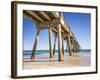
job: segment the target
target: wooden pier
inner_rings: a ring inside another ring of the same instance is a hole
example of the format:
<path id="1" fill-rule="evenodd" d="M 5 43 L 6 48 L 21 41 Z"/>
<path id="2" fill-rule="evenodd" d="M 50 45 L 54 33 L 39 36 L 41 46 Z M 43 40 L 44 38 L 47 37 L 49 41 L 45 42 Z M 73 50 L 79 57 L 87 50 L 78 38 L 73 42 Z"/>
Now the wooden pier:
<path id="1" fill-rule="evenodd" d="M 35 55 L 35 51 L 37 46 L 37 43 L 39 38 L 39 34 L 40 30 L 47 29 L 48 29 L 49 39 L 49 46 L 50 54 L 50 58 L 53 58 L 55 54 L 56 41 L 58 37 L 58 60 L 61 61 L 63 60 L 64 52 L 64 45 L 68 46 L 68 52 L 71 57 L 72 53 L 75 53 L 79 51 L 80 50 L 80 46 L 75 36 L 72 32 L 68 24 L 69 23 L 66 23 L 64 18 L 63 13 L 59 12 L 52 12 L 42 11 L 38 11 L 24 10 L 23 13 L 24 16 L 29 18 L 30 19 L 34 21 L 35 24 L 36 22 L 37 31 L 34 42 L 32 52 L 33 50 L 31 58 L 34 59 Z M 54 44 L 52 48 L 52 45 L 52 33 L 54 33 Z M 66 41 L 66 44 L 64 44 L 64 41 Z"/>

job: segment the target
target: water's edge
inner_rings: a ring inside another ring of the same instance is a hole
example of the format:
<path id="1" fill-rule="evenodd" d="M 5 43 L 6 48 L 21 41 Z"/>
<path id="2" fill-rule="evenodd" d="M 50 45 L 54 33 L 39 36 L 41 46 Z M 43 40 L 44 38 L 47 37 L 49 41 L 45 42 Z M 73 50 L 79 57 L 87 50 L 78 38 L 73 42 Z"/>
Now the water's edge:
<path id="1" fill-rule="evenodd" d="M 35 55 L 45 54 L 49 54 L 49 50 L 36 50 L 35 53 Z M 24 50 L 23 53 L 24 56 L 29 55 L 33 54 L 32 53 L 32 51 L 30 50 Z M 90 49 L 86 49 L 84 50 L 80 50 L 79 53 L 82 53 L 87 54 L 88 52 L 88 54 L 92 51 Z M 55 53 L 58 53 L 58 50 L 55 50 Z M 65 53 L 65 54 L 69 51 L 64 50 L 66 51 L 64 51 Z"/>

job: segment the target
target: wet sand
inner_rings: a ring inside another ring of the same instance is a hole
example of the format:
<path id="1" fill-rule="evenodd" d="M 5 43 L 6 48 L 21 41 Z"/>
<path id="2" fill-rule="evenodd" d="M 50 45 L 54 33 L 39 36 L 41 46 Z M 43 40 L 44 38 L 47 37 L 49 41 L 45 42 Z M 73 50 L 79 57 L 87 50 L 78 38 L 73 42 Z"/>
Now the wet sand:
<path id="1" fill-rule="evenodd" d="M 90 62 L 91 58 L 90 54 L 86 55 L 88 54 L 84 55 L 86 54 L 82 55 L 78 54 L 80 53 L 75 53 L 71 56 L 67 55 L 69 54 L 65 55 L 64 56 L 63 60 L 64 59 L 63 61 L 58 61 L 58 56 L 57 55 L 53 56 L 55 57 L 51 59 L 50 60 L 49 55 L 45 54 L 40 55 L 36 55 L 34 59 L 30 59 L 30 57 L 29 56 L 25 56 L 23 59 L 23 69 L 28 69 L 41 68 L 45 68 L 60 67 L 73 67 L 86 66 L 90 66 L 91 62 L 91 60 Z"/>

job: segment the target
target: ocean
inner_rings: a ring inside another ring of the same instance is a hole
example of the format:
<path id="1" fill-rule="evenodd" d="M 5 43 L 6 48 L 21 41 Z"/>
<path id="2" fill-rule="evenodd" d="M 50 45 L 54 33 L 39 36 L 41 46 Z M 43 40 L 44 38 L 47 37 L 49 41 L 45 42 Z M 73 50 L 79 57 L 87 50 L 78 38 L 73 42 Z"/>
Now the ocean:
<path id="1" fill-rule="evenodd" d="M 35 55 L 48 54 L 48 56 L 50 52 L 48 51 L 50 50 L 36 50 L 35 53 Z M 90 54 L 91 52 L 91 50 L 89 49 L 85 49 L 83 50 L 84 49 L 81 50 L 77 53 L 84 54 Z M 32 51 L 30 50 L 24 50 L 23 52 L 23 56 L 31 56 L 32 55 Z M 55 50 L 55 54 L 59 53 L 58 52 L 58 50 Z M 67 54 L 68 54 L 68 50 L 67 53 L 65 49 L 64 53 Z"/>

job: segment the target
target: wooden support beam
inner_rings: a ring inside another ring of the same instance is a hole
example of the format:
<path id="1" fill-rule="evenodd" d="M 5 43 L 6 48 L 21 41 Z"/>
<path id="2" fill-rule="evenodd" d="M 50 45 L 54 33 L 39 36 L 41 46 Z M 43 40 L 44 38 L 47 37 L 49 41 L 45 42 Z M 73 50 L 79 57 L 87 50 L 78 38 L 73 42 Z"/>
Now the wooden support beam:
<path id="1" fill-rule="evenodd" d="M 33 19 L 34 18 L 30 16 L 26 11 L 25 9 L 23 12 L 23 16 L 31 20 L 36 23 L 39 22 L 37 20 Z"/>
<path id="2" fill-rule="evenodd" d="M 64 38 L 62 36 L 62 52 L 64 56 Z"/>
<path id="3" fill-rule="evenodd" d="M 68 44 L 66 40 L 66 54 L 68 51 Z"/>
<path id="4" fill-rule="evenodd" d="M 51 21 L 51 18 L 45 13 L 47 12 L 40 11 L 41 14 L 49 21 Z"/>
<path id="5" fill-rule="evenodd" d="M 52 27 L 53 31 L 58 32 L 58 29 L 57 31 L 56 26 L 58 26 L 59 22 L 60 24 L 59 19 L 55 19 L 52 21 L 47 21 L 40 23 L 37 24 L 39 29 L 46 29 L 50 27 L 50 26 L 54 26 Z M 64 29 L 62 27 L 61 32 L 64 32 Z M 67 33 L 67 32 L 66 31 L 66 33 Z"/>
<path id="6" fill-rule="evenodd" d="M 64 38 L 68 37 L 68 33 L 66 32 L 64 32 L 63 35 Z"/>
<path id="7" fill-rule="evenodd" d="M 76 45 L 76 52 L 78 52 L 77 43 Z"/>
<path id="8" fill-rule="evenodd" d="M 71 43 L 70 36 L 69 34 L 67 41 L 68 46 L 68 50 L 70 57 L 72 55 L 71 52 Z"/>
<path id="9" fill-rule="evenodd" d="M 76 52 L 78 52 L 80 48 L 79 44 L 78 43 L 77 41 L 76 44 Z"/>
<path id="10" fill-rule="evenodd" d="M 42 18 L 41 20 L 41 16 L 40 18 L 35 12 L 28 10 L 27 12 L 33 16 L 37 19 L 42 22 L 44 22 Z"/>
<path id="11" fill-rule="evenodd" d="M 54 41 L 54 46 L 53 51 L 53 55 L 55 55 L 55 54 L 56 42 L 57 36 L 54 32 L 54 38 L 55 36 Z"/>
<path id="12" fill-rule="evenodd" d="M 60 17 L 59 16 L 59 12 L 51 12 L 52 15 L 56 18 Z"/>
<path id="13" fill-rule="evenodd" d="M 74 45 L 73 40 L 72 38 L 71 43 L 72 52 L 75 52 L 73 51 L 74 49 Z"/>
<path id="14" fill-rule="evenodd" d="M 76 44 L 76 52 L 78 52 L 78 48 Z"/>
<path id="15" fill-rule="evenodd" d="M 75 53 L 75 40 L 73 40 L 73 53 Z"/>
<path id="16" fill-rule="evenodd" d="M 48 27 L 53 26 L 53 28 L 57 26 L 60 22 L 59 18 L 55 19 L 51 20 L 53 21 L 48 21 L 40 22 L 38 23 L 38 27 L 41 29 L 50 28 Z M 62 31 L 63 31 L 63 30 L 62 29 Z"/>
<path id="17" fill-rule="evenodd" d="M 78 42 L 74 41 L 74 47 L 75 45 L 74 50 L 75 54 L 76 53 L 78 48 L 77 47 L 77 43 Z"/>
<path id="18" fill-rule="evenodd" d="M 48 21 L 44 21 L 46 22 L 40 23 L 37 24 L 39 29 L 42 29 L 40 30 L 44 29 L 48 29 L 50 27 L 50 23 Z"/>
<path id="19" fill-rule="evenodd" d="M 49 44 L 50 54 L 50 58 L 53 58 L 53 54 L 52 45 L 52 29 L 50 27 L 48 33 L 49 31 Z"/>
<path id="20" fill-rule="evenodd" d="M 55 33 L 58 33 L 57 28 L 56 30 L 53 26 L 52 29 Z"/>
<path id="21" fill-rule="evenodd" d="M 58 52 L 59 50 L 58 54 L 59 52 L 58 56 L 58 60 L 61 61 L 63 60 L 62 47 L 62 41 L 61 37 L 62 39 L 61 34 L 61 24 L 58 24 Z"/>
<path id="22" fill-rule="evenodd" d="M 77 45 L 75 41 L 75 54 L 77 51 Z"/>
<path id="23" fill-rule="evenodd" d="M 37 42 L 39 38 L 39 34 L 40 30 L 38 29 L 36 34 L 33 47 L 32 52 L 31 59 L 34 59 L 35 55 L 35 51 L 37 46 Z"/>

